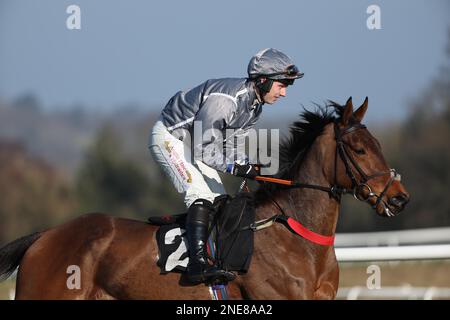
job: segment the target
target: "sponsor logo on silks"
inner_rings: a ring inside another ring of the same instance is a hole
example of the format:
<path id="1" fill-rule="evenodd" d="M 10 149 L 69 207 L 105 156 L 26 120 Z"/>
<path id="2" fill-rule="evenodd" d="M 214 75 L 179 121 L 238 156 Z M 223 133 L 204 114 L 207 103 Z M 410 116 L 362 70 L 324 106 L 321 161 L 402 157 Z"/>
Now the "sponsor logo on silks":
<path id="1" fill-rule="evenodd" d="M 192 177 L 191 173 L 187 170 L 184 164 L 183 158 L 174 150 L 173 146 L 171 146 L 169 141 L 164 141 L 164 144 L 165 148 L 169 155 L 169 158 L 171 163 L 175 168 L 178 173 L 185 179 L 188 184 L 192 183 Z"/>

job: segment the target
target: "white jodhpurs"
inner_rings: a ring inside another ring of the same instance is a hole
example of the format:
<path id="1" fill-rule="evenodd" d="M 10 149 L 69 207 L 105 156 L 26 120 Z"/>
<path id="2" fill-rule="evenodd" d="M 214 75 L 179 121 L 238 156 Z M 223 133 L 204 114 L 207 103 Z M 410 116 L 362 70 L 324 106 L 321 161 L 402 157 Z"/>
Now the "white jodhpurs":
<path id="1" fill-rule="evenodd" d="M 217 171 L 198 160 L 191 161 L 191 152 L 190 147 L 170 133 L 161 121 L 157 121 L 153 128 L 149 137 L 149 149 L 154 159 L 162 168 L 179 193 L 185 193 L 185 204 L 187 208 L 197 199 L 201 198 L 213 202 L 217 196 L 225 194 L 225 190 L 223 184 Z"/>

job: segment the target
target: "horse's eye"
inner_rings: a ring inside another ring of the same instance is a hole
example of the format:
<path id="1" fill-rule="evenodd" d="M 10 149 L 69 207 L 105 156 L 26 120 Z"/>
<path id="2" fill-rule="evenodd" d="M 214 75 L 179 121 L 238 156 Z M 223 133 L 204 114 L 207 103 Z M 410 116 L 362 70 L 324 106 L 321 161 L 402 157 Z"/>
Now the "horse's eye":
<path id="1" fill-rule="evenodd" d="M 362 155 L 366 154 L 365 150 L 363 149 L 356 149 L 355 151 L 358 155 Z"/>

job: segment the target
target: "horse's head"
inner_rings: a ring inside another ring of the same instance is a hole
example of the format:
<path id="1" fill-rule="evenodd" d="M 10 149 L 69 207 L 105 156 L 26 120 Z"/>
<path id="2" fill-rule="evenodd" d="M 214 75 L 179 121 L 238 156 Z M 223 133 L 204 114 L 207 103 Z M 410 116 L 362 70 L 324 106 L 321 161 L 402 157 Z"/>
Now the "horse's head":
<path id="1" fill-rule="evenodd" d="M 335 163 L 333 168 L 335 184 L 346 189 L 352 190 L 354 196 L 359 200 L 369 203 L 379 215 L 390 217 L 395 215 L 402 211 L 408 202 L 410 197 L 400 180 L 400 175 L 393 169 L 389 167 L 383 155 L 380 144 L 377 140 L 361 122 L 368 108 L 368 99 L 366 98 L 363 104 L 354 112 L 353 108 L 351 96 L 341 111 L 341 117 L 335 122 L 329 125 L 334 127 L 328 130 L 333 130 L 336 143 Z"/>

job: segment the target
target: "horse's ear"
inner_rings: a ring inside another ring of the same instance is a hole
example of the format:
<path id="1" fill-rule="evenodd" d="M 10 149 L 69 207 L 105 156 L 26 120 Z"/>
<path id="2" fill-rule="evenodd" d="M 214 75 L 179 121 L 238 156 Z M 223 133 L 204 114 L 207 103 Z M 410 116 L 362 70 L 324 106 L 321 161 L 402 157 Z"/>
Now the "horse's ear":
<path id="1" fill-rule="evenodd" d="M 350 97 L 347 101 L 345 106 L 344 109 L 341 122 L 343 126 L 347 126 L 349 124 L 353 114 L 353 110 L 352 97 Z"/>
<path id="2" fill-rule="evenodd" d="M 354 117 L 356 120 L 356 121 L 360 123 L 362 120 L 367 110 L 368 106 L 368 97 L 366 97 L 363 103 L 354 113 Z"/>

